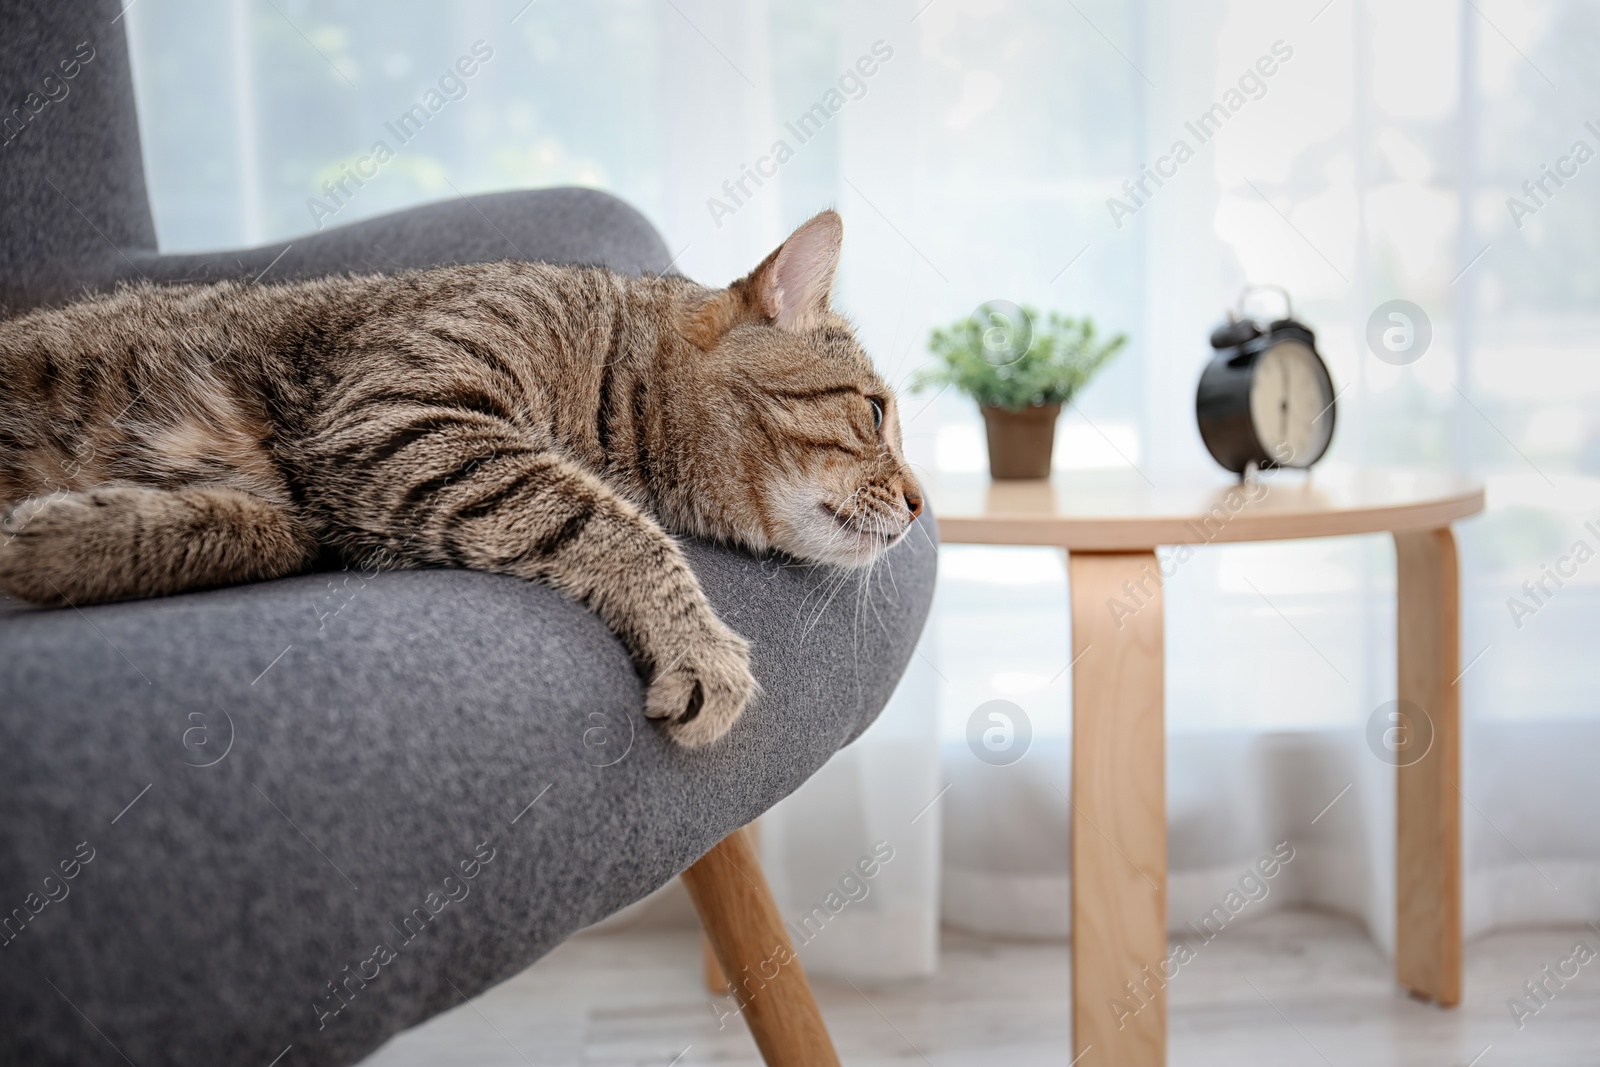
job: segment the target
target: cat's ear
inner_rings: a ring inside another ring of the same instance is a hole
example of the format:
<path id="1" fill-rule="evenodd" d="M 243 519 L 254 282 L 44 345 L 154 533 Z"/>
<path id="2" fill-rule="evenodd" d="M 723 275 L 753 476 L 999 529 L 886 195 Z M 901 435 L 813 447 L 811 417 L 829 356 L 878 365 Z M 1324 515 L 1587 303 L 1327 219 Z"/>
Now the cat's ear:
<path id="1" fill-rule="evenodd" d="M 817 326 L 827 309 L 840 254 L 843 223 L 836 212 L 827 209 L 802 225 L 750 274 L 688 309 L 681 328 L 685 337 L 702 350 L 711 351 L 730 329 L 742 322 L 764 322 L 798 334 Z"/>
<path id="2" fill-rule="evenodd" d="M 755 312 L 778 328 L 793 332 L 803 332 L 817 326 L 827 309 L 840 255 L 843 232 L 842 220 L 836 211 L 826 209 L 802 225 L 750 275 L 735 285 Z"/>

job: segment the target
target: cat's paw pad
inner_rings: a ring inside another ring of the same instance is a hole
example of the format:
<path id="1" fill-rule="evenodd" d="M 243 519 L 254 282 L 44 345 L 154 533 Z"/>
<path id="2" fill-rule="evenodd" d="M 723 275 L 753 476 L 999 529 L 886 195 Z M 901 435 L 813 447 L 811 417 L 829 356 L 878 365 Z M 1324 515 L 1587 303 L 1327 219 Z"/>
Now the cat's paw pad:
<path id="1" fill-rule="evenodd" d="M 648 687 L 645 709 L 647 717 L 664 720 L 666 732 L 676 743 L 694 749 L 716 741 L 731 728 L 758 687 L 749 669 L 748 643 L 722 627 L 721 631 L 693 644 L 662 669 Z"/>

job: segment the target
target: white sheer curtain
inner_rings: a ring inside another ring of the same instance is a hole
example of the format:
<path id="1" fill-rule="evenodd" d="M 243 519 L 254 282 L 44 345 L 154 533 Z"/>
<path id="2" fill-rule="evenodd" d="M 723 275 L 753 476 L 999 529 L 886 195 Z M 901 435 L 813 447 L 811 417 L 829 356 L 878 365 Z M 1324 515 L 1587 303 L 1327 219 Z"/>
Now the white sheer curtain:
<path id="1" fill-rule="evenodd" d="M 1208 330 L 1247 282 L 1287 285 L 1343 389 L 1326 477 L 1357 464 L 1437 465 L 1476 472 L 1490 484 L 1489 513 L 1462 526 L 1467 930 L 1600 916 L 1600 708 L 1591 638 L 1600 622 L 1600 563 L 1560 563 L 1600 517 L 1600 363 L 1593 358 L 1600 279 L 1600 117 L 1591 112 L 1600 11 L 1578 2 L 1488 0 L 1139 2 L 1015 0 L 613 0 L 384 5 L 143 0 L 128 13 L 158 232 L 174 251 L 288 237 L 314 228 L 306 201 L 479 39 L 496 50 L 467 91 L 338 215 L 339 222 L 461 192 L 576 182 L 617 191 L 657 222 L 685 272 L 712 282 L 739 275 L 812 211 L 834 203 L 847 217 L 846 261 L 837 296 L 887 374 L 901 384 L 924 359 L 927 331 L 995 298 L 1091 315 L 1133 342 L 1061 424 L 1058 465 L 1207 468 L 1191 409 Z M 804 914 L 880 839 L 896 849 L 870 893 L 804 950 L 811 969 L 890 977 L 932 968 L 940 921 L 1023 937 L 1067 932 L 1068 648 L 1063 560 L 1049 550 L 945 548 L 936 616 L 900 690 L 878 726 L 765 821 L 764 849 L 787 914 Z M 1171 926 L 1197 919 L 1280 841 L 1296 851 L 1254 910 L 1311 902 L 1363 917 L 1379 944 L 1392 944 L 1393 772 L 1365 747 L 1364 725 L 1394 690 L 1393 548 L 1377 538 L 1204 549 L 1167 584 Z M 907 451 L 925 467 L 981 469 L 980 423 L 968 402 L 949 394 L 908 403 Z M 1034 724 L 1034 748 L 1010 768 L 982 765 L 964 744 L 969 713 L 996 696 L 1020 703 Z M 1395 297 L 1421 305 L 1434 326 L 1431 348 L 1408 367 L 1379 362 L 1363 340 L 1370 312 Z M 1126 190 L 1182 139 L 1193 152 L 1162 185 Z M 1187 125 L 1219 102 L 1229 117 L 1203 144 Z M 818 129 L 793 127 L 817 103 L 829 113 Z"/>

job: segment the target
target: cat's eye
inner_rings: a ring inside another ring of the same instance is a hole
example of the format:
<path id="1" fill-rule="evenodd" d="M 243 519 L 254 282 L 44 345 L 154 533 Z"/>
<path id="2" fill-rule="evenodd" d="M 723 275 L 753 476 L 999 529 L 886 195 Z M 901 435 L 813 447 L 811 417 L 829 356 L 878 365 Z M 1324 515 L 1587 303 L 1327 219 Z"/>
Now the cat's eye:
<path id="1" fill-rule="evenodd" d="M 882 426 L 884 415 L 884 410 L 882 402 L 878 399 L 873 397 L 868 397 L 869 404 L 871 404 L 874 428 L 874 432 L 880 430 Z"/>

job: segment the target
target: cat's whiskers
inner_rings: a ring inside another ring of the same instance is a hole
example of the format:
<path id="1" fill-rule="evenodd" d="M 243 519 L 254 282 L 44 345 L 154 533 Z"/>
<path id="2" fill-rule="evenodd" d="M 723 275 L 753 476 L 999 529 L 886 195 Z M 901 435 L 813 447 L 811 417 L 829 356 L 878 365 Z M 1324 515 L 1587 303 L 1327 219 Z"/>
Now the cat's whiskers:
<path id="1" fill-rule="evenodd" d="M 868 606 L 881 628 L 887 625 L 873 598 L 872 580 L 880 561 L 886 556 L 886 551 L 875 551 L 867 560 L 864 566 L 857 569 L 851 576 L 856 583 L 853 631 L 857 636 L 855 668 L 859 687 L 859 652 L 863 605 Z M 856 521 L 864 536 L 891 544 L 898 536 L 895 531 L 895 518 L 886 507 L 875 501 L 876 505 Z"/>
<path id="2" fill-rule="evenodd" d="M 836 574 L 829 574 L 817 588 L 823 593 L 822 600 L 810 622 L 804 628 L 801 635 L 803 641 L 820 621 L 832 601 L 851 577 L 851 568 L 835 566 Z M 833 512 L 834 521 L 825 541 L 824 550 L 828 555 L 833 555 L 836 544 L 848 534 L 853 533 L 857 540 L 856 547 L 860 546 L 860 532 L 851 530 L 839 521 L 839 516 L 866 490 L 863 485 L 843 501 Z M 802 611 L 810 597 L 809 592 L 801 605 Z"/>

